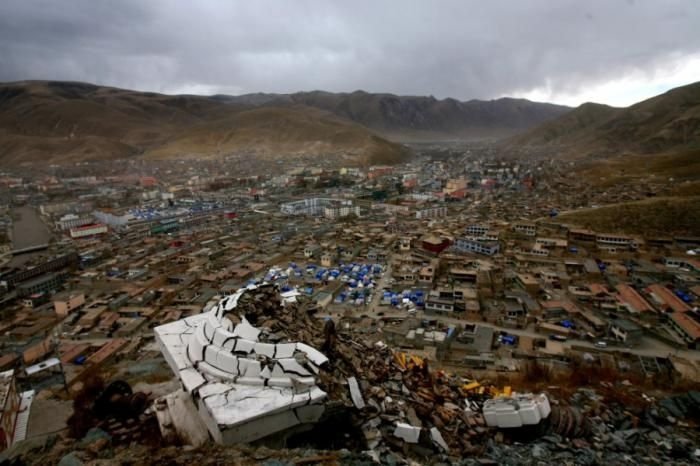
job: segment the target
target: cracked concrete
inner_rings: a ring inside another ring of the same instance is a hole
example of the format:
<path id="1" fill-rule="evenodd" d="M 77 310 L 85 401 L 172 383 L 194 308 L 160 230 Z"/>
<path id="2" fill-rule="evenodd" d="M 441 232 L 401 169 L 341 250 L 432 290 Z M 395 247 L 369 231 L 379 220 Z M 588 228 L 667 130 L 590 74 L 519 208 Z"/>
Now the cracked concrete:
<path id="1" fill-rule="evenodd" d="M 245 293 L 254 291 L 257 286 L 247 286 L 232 296 L 224 298 L 211 311 L 155 328 L 156 338 L 167 361 L 180 380 L 184 389 L 193 399 L 203 420 L 214 439 L 221 443 L 236 443 L 256 440 L 301 423 L 314 422 L 323 414 L 326 393 L 316 386 L 316 376 L 320 367 L 328 361 L 321 352 L 302 342 L 269 343 L 257 341 L 262 331 L 252 325 L 241 314 L 239 324 L 235 324 L 225 316 L 234 314 L 240 297 Z M 282 300 L 283 304 L 294 303 L 295 293 L 288 293 Z"/>

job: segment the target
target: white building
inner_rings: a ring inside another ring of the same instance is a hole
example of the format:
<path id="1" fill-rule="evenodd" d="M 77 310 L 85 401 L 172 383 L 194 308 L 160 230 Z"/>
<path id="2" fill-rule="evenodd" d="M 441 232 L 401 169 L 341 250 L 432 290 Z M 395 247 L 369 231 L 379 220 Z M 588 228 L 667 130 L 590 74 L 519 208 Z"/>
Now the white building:
<path id="1" fill-rule="evenodd" d="M 465 234 L 470 237 L 474 237 L 477 238 L 486 236 L 489 233 L 490 229 L 488 226 L 475 224 L 469 226 L 465 228 Z"/>
<path id="2" fill-rule="evenodd" d="M 259 287 L 251 285 L 223 299 L 209 311 L 154 328 L 156 339 L 167 362 L 196 406 L 198 414 L 216 443 L 231 444 L 251 442 L 299 425 L 317 422 L 325 410 L 326 393 L 317 386 L 319 367 L 329 361 L 322 353 L 305 343 L 266 343 L 259 340 L 261 330 L 251 325 L 243 315 L 238 316 L 239 323 L 235 325 L 225 315 L 236 312 L 237 302 L 243 294 Z M 298 292 L 282 293 L 283 302 L 294 300 Z"/>
<path id="3" fill-rule="evenodd" d="M 359 217 L 361 212 L 360 208 L 359 206 L 345 205 L 341 205 L 339 206 L 325 207 L 324 212 L 324 217 L 329 219 L 333 219 L 345 217 L 349 215 L 353 214 Z"/>
<path id="4" fill-rule="evenodd" d="M 65 231 L 74 228 L 90 224 L 95 221 L 89 216 L 79 216 L 75 214 L 66 214 L 56 221 L 55 224 L 56 229 L 60 231 Z"/>
<path id="5" fill-rule="evenodd" d="M 455 241 L 453 248 L 461 252 L 473 253 L 487 255 L 491 256 L 496 254 L 500 251 L 500 246 L 498 242 L 482 242 L 464 238 L 460 238 Z"/>
<path id="6" fill-rule="evenodd" d="M 447 214 L 447 207 L 435 207 L 433 208 L 424 209 L 416 211 L 416 218 L 419 219 L 434 218 L 445 217 Z"/>
<path id="7" fill-rule="evenodd" d="M 281 212 L 288 215 L 299 215 L 322 216 L 329 218 L 340 218 L 351 214 L 360 215 L 360 210 L 359 206 L 353 206 L 352 200 L 328 198 L 309 198 L 301 200 L 281 204 L 280 209 Z"/>
<path id="8" fill-rule="evenodd" d="M 70 229 L 70 235 L 72 239 L 82 238 L 104 234 L 108 232 L 108 227 L 103 224 L 92 224 L 73 228 Z"/>

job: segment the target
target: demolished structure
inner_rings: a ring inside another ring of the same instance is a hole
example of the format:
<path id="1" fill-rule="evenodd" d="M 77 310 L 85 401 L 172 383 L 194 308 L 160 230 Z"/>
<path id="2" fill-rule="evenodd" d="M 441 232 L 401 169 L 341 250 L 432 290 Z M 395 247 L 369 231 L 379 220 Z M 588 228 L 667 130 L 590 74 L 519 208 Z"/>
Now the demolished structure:
<path id="1" fill-rule="evenodd" d="M 367 449 L 373 458 L 391 451 L 420 456 L 435 453 L 477 453 L 494 428 L 521 427 L 540 423 L 544 430 L 550 429 L 563 435 L 584 430 L 582 415 L 567 409 L 551 409 L 546 395 L 504 395 L 492 386 L 484 386 L 441 371 L 431 371 L 427 359 L 393 350 L 381 341 L 354 338 L 345 332 L 336 332 L 334 321 L 317 319 L 315 305 L 293 289 L 281 293 L 275 285 L 265 283 L 246 287 L 221 300 L 209 311 L 155 328 L 156 338 L 168 363 L 180 380 L 184 391 L 156 404 L 162 433 L 173 431 L 162 425 L 194 418 L 201 419 L 201 431 L 223 444 L 251 442 L 260 439 L 289 439 L 302 432 L 315 429 L 342 442 L 358 441 L 354 448 Z M 192 406 L 178 413 L 164 414 L 164 410 L 185 397 Z M 190 430 L 189 439 L 202 438 Z"/>
<path id="2" fill-rule="evenodd" d="M 185 391 L 192 397 L 203 422 L 216 443 L 230 444 L 253 441 L 296 426 L 317 421 L 323 413 L 326 393 L 316 385 L 319 367 L 329 361 L 320 351 L 302 342 L 287 342 L 265 329 L 255 327 L 238 308 L 239 299 L 245 294 L 255 294 L 258 286 L 250 285 L 223 299 L 210 311 L 157 327 L 154 333 L 167 362 L 180 380 Z M 293 300 L 295 296 L 289 295 L 284 300 Z"/>

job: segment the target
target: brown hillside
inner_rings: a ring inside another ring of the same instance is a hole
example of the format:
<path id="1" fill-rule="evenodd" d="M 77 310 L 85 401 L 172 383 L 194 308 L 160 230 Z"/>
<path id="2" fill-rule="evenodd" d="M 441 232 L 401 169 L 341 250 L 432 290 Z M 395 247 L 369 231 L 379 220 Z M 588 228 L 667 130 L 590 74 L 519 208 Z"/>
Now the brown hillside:
<path id="1" fill-rule="evenodd" d="M 406 154 L 402 148 L 375 135 L 365 128 L 318 110 L 300 107 L 281 109 L 254 109 L 249 105 L 235 103 L 216 97 L 176 96 L 139 92 L 72 82 L 32 82 L 0 84 L 0 164 L 44 162 L 60 163 L 84 160 L 113 159 L 142 155 L 162 157 L 179 156 L 207 156 L 242 151 L 271 156 L 287 153 L 315 155 L 326 154 L 347 154 L 351 159 L 348 163 L 373 161 L 396 162 Z"/>
<path id="2" fill-rule="evenodd" d="M 523 134 L 510 139 L 507 143 L 510 148 L 535 147 L 546 147 L 558 149 L 563 156 L 576 157 L 611 155 L 629 153 L 641 154 L 700 147 L 700 82 L 670 90 L 665 93 L 626 108 L 614 108 L 597 104 L 584 104 L 573 111 Z"/>
<path id="3" fill-rule="evenodd" d="M 571 110 L 569 107 L 529 101 L 524 99 L 503 98 L 489 101 L 473 100 L 464 102 L 453 99 L 437 99 L 431 96 L 401 96 L 392 94 L 357 91 L 350 93 L 335 93 L 314 91 L 289 94 L 250 94 L 226 99 L 231 102 L 260 106 L 302 105 L 318 108 L 332 113 L 342 118 L 354 121 L 393 140 L 407 141 L 497 138 L 514 134 L 562 115 Z"/>
<path id="4" fill-rule="evenodd" d="M 359 163 L 394 163 L 400 161 L 405 154 L 402 148 L 373 134 L 363 127 L 341 119 L 320 110 L 307 107 L 298 106 L 289 108 L 268 107 L 244 111 L 213 121 L 193 126 L 185 133 L 146 153 L 148 157 L 189 156 L 196 153 L 214 156 L 237 152 L 251 153 L 260 156 L 275 156 L 288 154 L 321 156 L 333 154 L 354 156 Z"/>

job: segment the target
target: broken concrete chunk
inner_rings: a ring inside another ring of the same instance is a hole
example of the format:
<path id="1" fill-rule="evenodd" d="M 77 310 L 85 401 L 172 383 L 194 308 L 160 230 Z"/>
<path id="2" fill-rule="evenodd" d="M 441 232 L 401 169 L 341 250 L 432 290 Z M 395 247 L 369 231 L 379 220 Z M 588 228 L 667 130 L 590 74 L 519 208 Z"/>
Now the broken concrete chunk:
<path id="1" fill-rule="evenodd" d="M 236 326 L 233 331 L 233 335 L 249 340 L 253 341 L 257 341 L 258 337 L 260 333 L 260 330 L 254 327 L 244 318 L 242 318 L 242 322 Z"/>
<path id="2" fill-rule="evenodd" d="M 431 438 L 434 444 L 439 447 L 445 452 L 449 452 L 449 448 L 443 437 L 441 433 L 436 427 L 431 427 L 430 432 Z"/>
<path id="3" fill-rule="evenodd" d="M 255 346 L 255 342 L 253 341 L 241 338 L 237 340 L 234 349 L 235 352 L 245 353 L 246 354 L 250 354 L 253 350 Z"/>
<path id="4" fill-rule="evenodd" d="M 396 427 L 394 431 L 394 436 L 398 437 L 402 439 L 408 443 L 418 443 L 420 435 L 421 429 L 410 425 L 405 423 L 397 422 Z"/>
<path id="5" fill-rule="evenodd" d="M 294 358 L 288 358 L 284 359 L 279 359 L 278 362 L 283 369 L 286 375 L 297 375 L 303 377 L 311 376 L 312 374 Z"/>
<path id="6" fill-rule="evenodd" d="M 357 409 L 362 409 L 366 406 L 361 392 L 359 386 L 355 377 L 351 377 L 347 379 L 347 380 L 350 391 L 351 397 L 353 403 Z"/>
<path id="7" fill-rule="evenodd" d="M 200 387 L 206 383 L 206 379 L 198 372 L 192 368 L 188 368 L 180 371 L 179 375 L 182 382 L 183 388 L 189 393 Z"/>
<path id="8" fill-rule="evenodd" d="M 271 358 L 275 356 L 275 345 L 267 343 L 256 343 L 254 349 L 256 354 L 266 356 Z"/>
<path id="9" fill-rule="evenodd" d="M 316 349 L 304 343 L 300 342 L 296 344 L 297 350 L 298 350 L 306 354 L 307 357 L 311 362 L 317 366 L 321 366 L 327 362 L 328 358 L 322 353 Z"/>
<path id="10" fill-rule="evenodd" d="M 290 358 L 294 356 L 294 353 L 297 349 L 297 345 L 293 343 L 280 343 L 276 345 L 277 347 L 276 354 L 276 358 Z"/>

